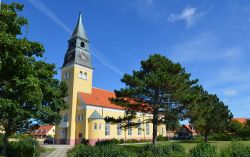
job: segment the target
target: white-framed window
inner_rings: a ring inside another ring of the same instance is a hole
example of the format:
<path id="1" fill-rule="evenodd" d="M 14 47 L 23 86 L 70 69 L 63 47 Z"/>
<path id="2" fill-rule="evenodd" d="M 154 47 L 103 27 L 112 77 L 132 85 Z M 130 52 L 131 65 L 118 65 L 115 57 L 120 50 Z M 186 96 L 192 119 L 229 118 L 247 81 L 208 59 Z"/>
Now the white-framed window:
<path id="1" fill-rule="evenodd" d="M 161 134 L 164 135 L 164 127 L 162 127 L 161 130 Z"/>
<path id="2" fill-rule="evenodd" d="M 146 135 L 150 135 L 150 124 L 148 123 L 146 123 Z"/>
<path id="3" fill-rule="evenodd" d="M 142 127 L 141 120 L 138 120 L 138 135 L 141 135 L 142 133 Z"/>
<path id="4" fill-rule="evenodd" d="M 94 123 L 94 130 L 97 130 L 97 123 Z"/>
<path id="5" fill-rule="evenodd" d="M 77 121 L 83 121 L 83 115 L 82 114 L 78 114 L 77 117 Z"/>
<path id="6" fill-rule="evenodd" d="M 105 123 L 105 136 L 109 136 L 110 134 L 110 123 Z"/>
<path id="7" fill-rule="evenodd" d="M 82 79 L 87 80 L 87 73 L 85 71 L 84 74 L 81 70 L 79 73 L 79 78 Z"/>
<path id="8" fill-rule="evenodd" d="M 99 129 L 102 129 L 102 124 L 100 122 L 99 127 Z"/>
<path id="9" fill-rule="evenodd" d="M 87 74 L 88 73 L 84 72 L 83 77 L 83 79 L 87 80 Z"/>
<path id="10" fill-rule="evenodd" d="M 121 125 L 121 123 L 118 123 L 117 126 L 117 135 L 120 136 L 122 132 Z"/>
<path id="11" fill-rule="evenodd" d="M 65 72 L 64 77 L 64 79 L 66 79 L 70 78 L 70 72 Z"/>
<path id="12" fill-rule="evenodd" d="M 132 131 L 131 122 L 130 120 L 128 123 L 128 135 L 132 135 Z"/>

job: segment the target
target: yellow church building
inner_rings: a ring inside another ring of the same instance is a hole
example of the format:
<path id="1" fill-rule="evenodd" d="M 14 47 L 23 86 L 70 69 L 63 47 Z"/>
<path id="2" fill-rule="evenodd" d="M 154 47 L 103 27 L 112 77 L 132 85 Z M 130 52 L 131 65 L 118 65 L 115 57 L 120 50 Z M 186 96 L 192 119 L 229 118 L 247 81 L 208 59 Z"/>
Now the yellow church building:
<path id="1" fill-rule="evenodd" d="M 61 80 L 66 82 L 68 86 L 68 96 L 64 100 L 69 104 L 69 108 L 66 110 L 61 112 L 62 117 L 63 117 L 60 124 L 56 126 L 55 140 L 57 144 L 65 144 L 74 145 L 80 143 L 82 139 L 88 139 L 91 144 L 95 144 L 96 141 L 108 139 L 122 139 L 126 140 L 135 139 L 139 140 L 142 139 L 152 139 L 153 127 L 152 123 L 143 123 L 137 128 L 129 128 L 125 130 L 120 128 L 120 124 L 116 124 L 112 125 L 105 122 L 104 118 L 107 116 L 111 116 L 117 118 L 125 115 L 125 110 L 121 107 L 111 103 L 108 98 L 115 97 L 114 92 L 108 91 L 103 89 L 92 87 L 93 70 L 94 71 L 91 60 L 91 53 L 89 47 L 89 41 L 83 26 L 81 14 L 80 13 L 77 24 L 70 39 L 68 41 L 68 48 L 64 58 L 64 62 L 62 67 Z M 147 119 L 152 118 L 152 114 L 137 112 L 136 122 L 142 122 Z M 158 125 L 158 135 L 166 136 L 166 130 L 164 125 Z"/>

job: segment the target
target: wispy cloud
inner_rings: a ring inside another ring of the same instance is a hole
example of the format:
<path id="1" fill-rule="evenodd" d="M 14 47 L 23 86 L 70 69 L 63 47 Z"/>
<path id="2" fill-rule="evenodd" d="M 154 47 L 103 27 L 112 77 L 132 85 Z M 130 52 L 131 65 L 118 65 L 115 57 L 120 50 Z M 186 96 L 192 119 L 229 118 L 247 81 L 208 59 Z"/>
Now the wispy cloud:
<path id="1" fill-rule="evenodd" d="M 71 30 L 58 18 L 60 17 L 57 17 L 55 13 L 54 13 L 40 0 L 28 0 L 28 2 L 30 2 L 33 6 L 44 14 L 56 23 L 67 32 L 70 33 L 71 33 Z"/>
<path id="2" fill-rule="evenodd" d="M 180 42 L 173 46 L 172 51 L 171 49 L 173 59 L 179 62 L 191 63 L 196 62 L 207 62 L 223 60 L 230 60 L 230 61 L 239 59 L 242 55 L 242 54 L 245 49 L 241 47 L 229 47 L 231 46 L 224 47 L 220 45 L 220 40 L 221 40 L 215 33 L 211 32 L 207 31 L 209 32 L 203 32 L 196 35 L 185 40 L 180 41 Z"/>
<path id="3" fill-rule="evenodd" d="M 181 13 L 174 14 L 176 13 L 169 14 L 171 15 L 168 17 L 168 21 L 170 22 L 183 21 L 186 23 L 187 28 L 189 28 L 193 26 L 197 19 L 201 17 L 204 14 L 202 13 L 197 13 L 197 8 L 189 6 L 187 6 L 184 10 L 183 9 Z"/>
<path id="4" fill-rule="evenodd" d="M 49 9 L 43 2 L 42 0 L 28 0 L 33 6 L 44 14 L 57 24 L 62 28 L 68 33 L 71 34 L 72 31 L 59 19 L 54 12 Z M 115 73 L 119 75 L 123 75 L 123 72 L 116 67 L 118 66 L 115 66 L 108 61 L 105 56 L 101 52 L 96 49 L 92 47 L 93 49 L 92 55 L 93 53 L 93 55 L 98 61 L 111 70 Z M 151 0 L 147 0 L 149 1 Z"/>
<path id="5" fill-rule="evenodd" d="M 126 4 L 121 10 L 121 11 L 127 13 L 130 9 L 134 11 L 138 16 L 139 17 L 147 20 L 151 22 L 154 22 L 159 21 L 165 18 L 166 18 L 166 14 L 156 5 L 154 0 L 128 0 L 127 2 L 126 0 Z"/>
<path id="6" fill-rule="evenodd" d="M 92 47 L 92 53 L 94 57 L 98 59 L 98 61 L 111 70 L 117 74 L 121 76 L 125 73 L 123 72 L 116 66 L 109 62 L 106 56 L 94 47 Z"/>
<path id="7" fill-rule="evenodd" d="M 249 91 L 249 84 L 247 84 L 250 78 L 250 74 L 249 69 L 244 65 L 246 57 L 249 51 L 247 47 L 242 46 L 220 45 L 221 38 L 214 33 L 210 32 L 203 32 L 185 40 L 183 40 L 176 44 L 171 51 L 172 52 L 170 56 L 174 61 L 179 62 L 187 66 L 194 71 L 194 73 L 198 74 L 197 76 L 205 87 L 206 88 L 211 89 L 216 93 L 221 93 L 223 97 L 231 97 L 239 94 L 244 91 Z"/>
<path id="8" fill-rule="evenodd" d="M 236 96 L 238 94 L 236 90 L 232 89 L 228 89 L 230 90 L 224 90 L 224 95 L 226 96 L 233 97 L 231 96 Z"/>

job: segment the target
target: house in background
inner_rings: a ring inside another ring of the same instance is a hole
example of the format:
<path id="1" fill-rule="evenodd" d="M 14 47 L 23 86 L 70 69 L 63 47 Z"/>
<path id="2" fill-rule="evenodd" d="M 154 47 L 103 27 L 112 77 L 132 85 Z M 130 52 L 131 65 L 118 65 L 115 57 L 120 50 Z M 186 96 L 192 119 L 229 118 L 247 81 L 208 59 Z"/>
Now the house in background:
<path id="1" fill-rule="evenodd" d="M 182 125 L 182 126 L 180 130 L 178 133 L 178 139 L 189 139 L 193 137 L 194 136 L 198 135 L 195 129 L 189 124 L 186 124 Z"/>
<path id="2" fill-rule="evenodd" d="M 246 118 L 233 118 L 232 121 L 236 121 L 242 124 L 246 124 L 248 119 Z"/>
<path id="3" fill-rule="evenodd" d="M 46 126 L 41 126 L 35 130 L 34 129 L 31 133 L 32 136 L 38 139 L 43 139 L 47 137 L 54 137 L 55 133 L 55 126 L 53 125 L 44 125 Z"/>

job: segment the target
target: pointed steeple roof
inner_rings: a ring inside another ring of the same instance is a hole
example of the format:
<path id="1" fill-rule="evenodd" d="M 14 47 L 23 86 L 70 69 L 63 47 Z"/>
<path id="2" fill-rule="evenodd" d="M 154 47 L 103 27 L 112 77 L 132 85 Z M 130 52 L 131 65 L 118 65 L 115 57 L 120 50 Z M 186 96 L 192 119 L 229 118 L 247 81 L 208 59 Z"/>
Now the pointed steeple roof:
<path id="1" fill-rule="evenodd" d="M 72 38 L 77 36 L 84 39 L 88 40 L 88 38 L 84 29 L 83 23 L 82 22 L 82 18 L 81 13 L 80 11 L 77 24 L 72 35 Z"/>

